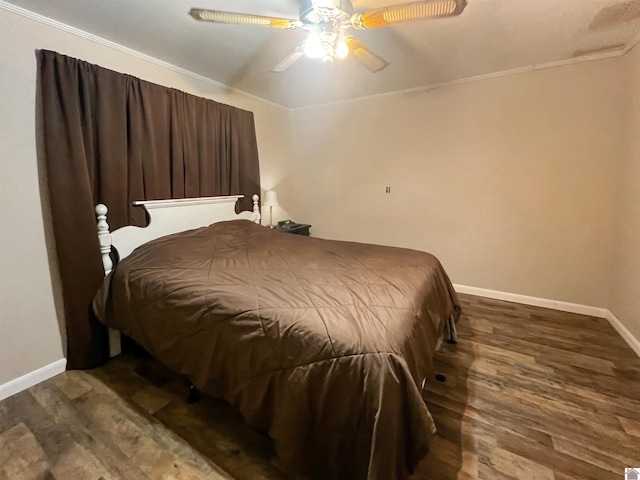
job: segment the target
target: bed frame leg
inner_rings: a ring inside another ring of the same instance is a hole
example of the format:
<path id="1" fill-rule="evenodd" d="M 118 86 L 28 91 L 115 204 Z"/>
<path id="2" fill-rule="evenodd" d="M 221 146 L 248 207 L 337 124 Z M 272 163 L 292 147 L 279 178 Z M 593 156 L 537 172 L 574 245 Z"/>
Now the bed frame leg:
<path id="1" fill-rule="evenodd" d="M 199 390 L 192 384 L 190 384 L 190 388 L 189 393 L 187 399 L 187 404 L 191 404 L 195 403 L 200 400 L 201 396 Z"/>
<path id="2" fill-rule="evenodd" d="M 458 344 L 458 338 L 456 325 L 454 315 L 453 317 L 453 313 L 447 320 L 447 343 L 452 344 Z"/>

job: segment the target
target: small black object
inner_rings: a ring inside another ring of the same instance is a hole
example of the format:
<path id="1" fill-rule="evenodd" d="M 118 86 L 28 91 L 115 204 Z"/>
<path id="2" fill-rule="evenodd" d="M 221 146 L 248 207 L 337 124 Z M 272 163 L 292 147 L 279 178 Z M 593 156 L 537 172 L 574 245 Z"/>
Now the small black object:
<path id="1" fill-rule="evenodd" d="M 306 236 L 310 236 L 309 230 L 311 226 L 310 224 L 300 224 L 293 222 L 287 224 L 279 225 L 276 229 L 277 231 L 282 232 L 300 235 Z"/>
<path id="2" fill-rule="evenodd" d="M 187 398 L 187 404 L 191 404 L 195 403 L 200 400 L 201 396 L 199 391 L 198 390 L 194 385 L 190 385 L 190 389 L 189 394 Z"/>
<path id="3" fill-rule="evenodd" d="M 439 382 L 444 382 L 446 381 L 446 377 L 444 375 L 440 374 L 436 374 L 435 377 L 435 379 Z"/>

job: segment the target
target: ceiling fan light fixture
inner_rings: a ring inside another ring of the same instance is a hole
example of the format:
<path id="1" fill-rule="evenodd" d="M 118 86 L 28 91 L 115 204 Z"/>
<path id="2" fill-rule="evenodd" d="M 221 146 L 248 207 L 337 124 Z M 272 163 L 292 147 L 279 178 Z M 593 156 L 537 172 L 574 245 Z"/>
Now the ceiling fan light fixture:
<path id="1" fill-rule="evenodd" d="M 319 58 L 323 57 L 324 51 L 323 43 L 319 36 L 315 34 L 310 34 L 304 44 L 304 52 L 307 57 L 312 58 Z"/>
<path id="2" fill-rule="evenodd" d="M 346 58 L 348 56 L 349 52 L 349 48 L 347 44 L 344 40 L 340 40 L 337 44 L 335 49 L 335 53 L 337 57 L 337 58 L 342 59 Z"/>
<path id="3" fill-rule="evenodd" d="M 316 26 L 308 29 L 308 35 L 306 40 L 303 45 L 303 50 L 306 56 L 310 58 L 320 58 L 326 62 L 331 62 L 337 58 L 343 58 L 348 55 L 349 49 L 344 38 L 341 38 L 341 34 L 337 33 L 331 29 L 323 29 L 323 27 Z"/>

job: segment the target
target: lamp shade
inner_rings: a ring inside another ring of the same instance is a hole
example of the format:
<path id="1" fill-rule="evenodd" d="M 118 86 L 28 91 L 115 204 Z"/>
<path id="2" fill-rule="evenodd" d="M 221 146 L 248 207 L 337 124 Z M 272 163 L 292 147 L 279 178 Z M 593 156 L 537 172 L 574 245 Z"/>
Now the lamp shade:
<path id="1" fill-rule="evenodd" d="M 274 207 L 279 206 L 279 205 L 276 192 L 272 190 L 268 190 L 270 191 L 266 191 L 263 206 L 270 207 Z"/>

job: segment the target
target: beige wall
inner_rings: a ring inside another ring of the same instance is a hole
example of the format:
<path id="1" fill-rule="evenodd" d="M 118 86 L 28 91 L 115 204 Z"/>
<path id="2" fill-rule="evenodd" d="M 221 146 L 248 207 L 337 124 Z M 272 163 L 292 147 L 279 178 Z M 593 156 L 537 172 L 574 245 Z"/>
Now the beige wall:
<path id="1" fill-rule="evenodd" d="M 615 237 L 614 250 L 615 254 L 614 273 L 612 281 L 612 300 L 610 306 L 611 311 L 617 316 L 636 338 L 640 340 L 640 46 L 636 46 L 624 59 L 625 63 L 627 84 L 625 88 L 627 95 L 627 121 L 625 125 L 626 143 L 626 150 L 623 163 L 619 171 L 618 196 L 618 207 L 616 211 Z"/>
<path id="2" fill-rule="evenodd" d="M 295 166 L 293 180 L 297 201 L 291 212 L 296 220 L 313 224 L 314 236 L 402 246 L 433 252 L 440 258 L 454 283 L 594 306 L 607 306 L 610 297 L 613 226 L 618 175 L 625 137 L 622 106 L 626 100 L 622 59 L 618 58 L 514 75 L 439 89 L 295 111 L 293 115 Z M 385 194 L 385 185 L 391 185 L 391 195 Z"/>
<path id="3" fill-rule="evenodd" d="M 52 283 L 47 256 L 39 189 L 35 135 L 36 48 L 50 49 L 141 78 L 253 111 L 255 115 L 262 177 L 267 188 L 278 182 L 283 185 L 290 170 L 291 150 L 290 115 L 288 111 L 224 90 L 219 87 L 64 31 L 0 9 L 0 292 L 0 385 L 6 382 L 60 359 L 63 355 L 52 291 Z"/>

